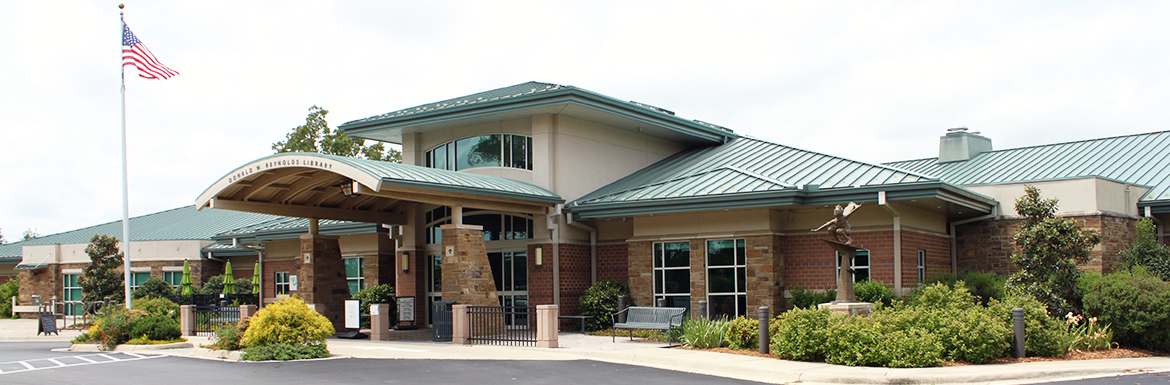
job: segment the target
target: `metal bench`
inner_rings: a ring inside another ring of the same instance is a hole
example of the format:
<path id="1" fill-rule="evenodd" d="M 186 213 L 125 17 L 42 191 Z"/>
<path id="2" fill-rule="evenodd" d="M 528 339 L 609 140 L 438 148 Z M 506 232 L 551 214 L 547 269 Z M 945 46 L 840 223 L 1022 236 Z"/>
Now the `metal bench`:
<path id="1" fill-rule="evenodd" d="M 686 308 L 661 307 L 629 307 L 616 313 L 611 314 L 611 319 L 613 322 L 613 330 L 611 334 L 611 340 L 616 341 L 616 330 L 619 328 L 631 329 L 629 334 L 632 341 L 632 329 L 667 330 L 668 344 L 671 343 L 670 331 L 676 329 L 681 330 L 682 323 Z M 618 316 L 624 313 L 626 314 L 626 322 L 617 322 Z"/>

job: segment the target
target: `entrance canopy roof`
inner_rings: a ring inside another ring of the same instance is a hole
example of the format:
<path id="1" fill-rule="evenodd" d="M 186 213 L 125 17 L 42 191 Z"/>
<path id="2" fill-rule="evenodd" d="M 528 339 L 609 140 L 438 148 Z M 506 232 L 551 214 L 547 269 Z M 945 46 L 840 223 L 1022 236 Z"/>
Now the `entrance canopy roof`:
<path id="1" fill-rule="evenodd" d="M 385 162 L 312 153 L 297 152 L 273 155 L 250 162 L 223 176 L 200 195 L 195 204 L 200 210 L 207 207 L 285 216 L 391 224 L 406 224 L 405 211 L 421 203 L 544 214 L 547 208 L 565 202 L 560 196 L 537 186 L 509 179 Z M 344 195 L 342 185 L 352 188 L 353 195 Z"/>

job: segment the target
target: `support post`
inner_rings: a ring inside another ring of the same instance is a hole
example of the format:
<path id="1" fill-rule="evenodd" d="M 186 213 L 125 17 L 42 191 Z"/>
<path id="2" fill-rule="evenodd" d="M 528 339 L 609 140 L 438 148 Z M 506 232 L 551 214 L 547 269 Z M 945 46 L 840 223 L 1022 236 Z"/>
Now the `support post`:
<path id="1" fill-rule="evenodd" d="M 1012 308 L 1012 316 L 1015 346 L 1014 347 L 1014 358 L 1025 358 L 1025 353 L 1026 337 L 1024 308 Z"/>
<path id="2" fill-rule="evenodd" d="M 708 309 L 708 304 L 706 300 L 698 300 L 697 314 L 696 312 L 697 317 L 705 319 L 709 318 Z"/>
<path id="3" fill-rule="evenodd" d="M 558 321 L 559 309 L 558 305 L 539 305 L 536 307 L 537 325 L 537 348 L 558 348 Z"/>

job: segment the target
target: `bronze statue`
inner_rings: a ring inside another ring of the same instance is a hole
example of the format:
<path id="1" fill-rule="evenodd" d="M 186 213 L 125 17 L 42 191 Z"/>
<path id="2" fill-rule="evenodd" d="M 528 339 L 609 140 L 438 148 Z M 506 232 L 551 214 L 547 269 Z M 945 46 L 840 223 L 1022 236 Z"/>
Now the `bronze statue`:
<path id="1" fill-rule="evenodd" d="M 834 218 L 817 228 L 810 231 L 817 232 L 827 227 L 829 232 L 837 242 L 841 242 L 841 236 L 846 240 L 842 243 L 852 246 L 853 240 L 850 236 L 850 226 L 847 220 L 850 215 L 858 209 L 861 205 L 852 201 L 844 208 L 838 204 L 834 209 Z"/>

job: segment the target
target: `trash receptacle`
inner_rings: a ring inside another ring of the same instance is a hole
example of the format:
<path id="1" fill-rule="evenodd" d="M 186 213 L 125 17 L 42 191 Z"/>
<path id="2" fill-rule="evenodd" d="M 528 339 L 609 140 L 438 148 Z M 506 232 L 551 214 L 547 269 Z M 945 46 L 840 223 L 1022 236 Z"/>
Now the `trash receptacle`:
<path id="1" fill-rule="evenodd" d="M 452 341 L 453 335 L 452 306 L 456 301 L 435 301 L 433 304 L 434 308 L 432 313 L 433 317 L 432 321 L 433 337 L 433 341 Z"/>

